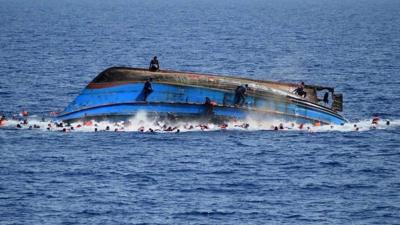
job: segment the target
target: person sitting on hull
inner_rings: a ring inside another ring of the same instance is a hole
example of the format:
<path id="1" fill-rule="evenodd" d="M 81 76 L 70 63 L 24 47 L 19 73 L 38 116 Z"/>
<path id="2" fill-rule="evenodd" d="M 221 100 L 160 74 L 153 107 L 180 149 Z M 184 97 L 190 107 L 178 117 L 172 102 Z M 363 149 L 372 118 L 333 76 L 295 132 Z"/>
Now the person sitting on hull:
<path id="1" fill-rule="evenodd" d="M 149 78 L 145 83 L 143 89 L 143 101 L 147 101 L 147 97 L 153 92 L 152 83 L 150 83 L 154 80 L 151 78 Z"/>
<path id="2" fill-rule="evenodd" d="M 154 56 L 150 63 L 149 68 L 149 70 L 154 72 L 155 71 L 159 71 L 160 69 L 159 62 L 157 58 L 157 56 Z"/>
<path id="3" fill-rule="evenodd" d="M 306 98 L 307 94 L 304 90 L 305 86 L 304 82 L 301 82 L 301 83 L 293 92 L 298 95 L 304 98 Z"/>
<path id="4" fill-rule="evenodd" d="M 248 88 L 248 84 L 244 84 L 246 85 L 241 85 L 236 88 L 235 91 L 235 100 L 234 105 L 237 106 L 242 106 L 244 104 L 246 95 L 246 92 Z"/>

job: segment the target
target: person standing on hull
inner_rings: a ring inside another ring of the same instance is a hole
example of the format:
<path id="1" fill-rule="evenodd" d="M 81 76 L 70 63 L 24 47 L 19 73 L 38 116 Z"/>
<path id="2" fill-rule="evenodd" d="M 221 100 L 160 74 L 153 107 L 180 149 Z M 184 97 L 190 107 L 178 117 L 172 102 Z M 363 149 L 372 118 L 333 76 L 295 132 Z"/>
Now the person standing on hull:
<path id="1" fill-rule="evenodd" d="M 330 106 L 329 105 L 329 93 L 327 92 L 324 94 L 323 101 L 326 107 Z"/>
<path id="2" fill-rule="evenodd" d="M 150 63 L 149 67 L 149 71 L 153 71 L 153 72 L 161 70 L 160 69 L 159 62 L 157 58 L 157 56 L 154 56 Z"/>
<path id="3" fill-rule="evenodd" d="M 246 85 L 241 85 L 236 88 L 235 93 L 235 100 L 234 105 L 237 106 L 242 106 L 244 104 L 246 95 L 246 92 L 248 88 L 248 84 L 244 84 Z"/>
<path id="4" fill-rule="evenodd" d="M 149 78 L 145 83 L 143 89 L 143 101 L 147 102 L 145 101 L 147 101 L 147 97 L 153 92 L 152 83 L 150 83 L 154 80 L 151 78 Z"/>

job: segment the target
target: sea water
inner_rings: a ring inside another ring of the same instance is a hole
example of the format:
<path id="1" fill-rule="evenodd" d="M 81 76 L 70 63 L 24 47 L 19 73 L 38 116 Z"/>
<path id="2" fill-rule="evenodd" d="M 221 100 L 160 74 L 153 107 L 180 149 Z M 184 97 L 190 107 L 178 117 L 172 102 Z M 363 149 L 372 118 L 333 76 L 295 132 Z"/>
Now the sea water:
<path id="1" fill-rule="evenodd" d="M 170 0 L 130 1 L 126 0 L 40 1 L 23 0 L 11 1 L 0 0 L 0 113 L 10 118 L 24 110 L 29 112 L 28 123 L 17 129 L 18 119 L 10 119 L 0 130 L 0 224 L 400 224 L 400 113 L 398 88 L 400 84 L 400 2 L 395 0 L 359 0 L 330 1 L 304 0 L 196 1 Z M 305 125 L 301 130 L 298 124 L 284 123 L 284 130 L 272 130 L 280 121 L 234 121 L 226 129 L 210 124 L 206 130 L 194 122 L 190 124 L 174 124 L 181 132 L 148 132 L 148 128 L 157 128 L 156 121 L 146 119 L 145 114 L 133 117 L 128 125 L 108 122 L 83 126 L 58 127 L 48 119 L 50 112 L 62 111 L 99 72 L 111 66 L 147 67 L 154 54 L 158 56 L 161 68 L 167 69 L 229 75 L 260 79 L 331 86 L 344 95 L 344 115 L 350 122 L 342 126 L 321 126 Z M 375 115 L 381 119 L 378 125 L 372 125 L 371 120 Z M 96 124 L 99 132 L 93 132 Z"/>

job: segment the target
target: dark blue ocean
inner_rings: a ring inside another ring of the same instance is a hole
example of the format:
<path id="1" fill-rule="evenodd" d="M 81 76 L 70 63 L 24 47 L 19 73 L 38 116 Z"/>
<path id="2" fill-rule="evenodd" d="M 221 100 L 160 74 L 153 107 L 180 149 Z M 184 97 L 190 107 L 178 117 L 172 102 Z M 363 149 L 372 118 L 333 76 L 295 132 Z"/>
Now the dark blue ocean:
<path id="1" fill-rule="evenodd" d="M 394 0 L 264 0 L 199 0 L 151 0 L 147 1 L 127 0 L 40 0 L 0 0 L 0 114 L 12 115 L 26 109 L 31 115 L 40 117 L 50 112 L 63 110 L 98 73 L 111 66 L 147 67 L 151 58 L 157 54 L 162 68 L 167 69 L 239 76 L 260 79 L 332 86 L 344 95 L 344 116 L 351 122 L 367 127 L 360 132 L 337 128 L 325 132 L 242 130 L 169 133 L 109 132 L 54 132 L 43 129 L 18 129 L 8 126 L 0 128 L 0 224 L 400 224 L 400 1 Z M 373 115 L 392 122 L 390 126 L 382 125 L 377 129 L 368 129 Z"/>

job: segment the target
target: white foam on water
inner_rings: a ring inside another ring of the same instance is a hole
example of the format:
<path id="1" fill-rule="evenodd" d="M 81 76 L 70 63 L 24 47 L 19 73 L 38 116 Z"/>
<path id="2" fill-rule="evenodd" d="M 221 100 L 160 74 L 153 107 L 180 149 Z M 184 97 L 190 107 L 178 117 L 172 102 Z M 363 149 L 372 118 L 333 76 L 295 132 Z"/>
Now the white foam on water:
<path id="1" fill-rule="evenodd" d="M 28 129 L 45 131 L 68 132 L 99 132 L 103 131 L 116 132 L 146 132 L 165 133 L 188 132 L 199 132 L 225 130 L 256 131 L 269 130 L 307 132 L 361 132 L 373 130 L 377 130 L 392 129 L 400 126 L 400 120 L 390 120 L 380 119 L 378 124 L 372 124 L 372 119 L 367 119 L 355 122 L 349 122 L 343 125 L 326 125 L 316 126 L 313 124 L 300 124 L 293 122 L 283 122 L 275 120 L 259 120 L 252 118 L 248 118 L 244 120 L 232 120 L 223 124 L 207 123 L 197 121 L 177 122 L 165 121 L 157 120 L 157 118 L 149 118 L 145 112 L 138 112 L 136 115 L 124 121 L 103 121 L 99 122 L 94 120 L 79 121 L 69 124 L 59 122 L 49 119 L 42 119 L 36 116 L 14 119 L 8 119 L 0 125 L 0 129 L 19 129 L 24 130 Z M 389 121 L 390 125 L 385 124 Z"/>

